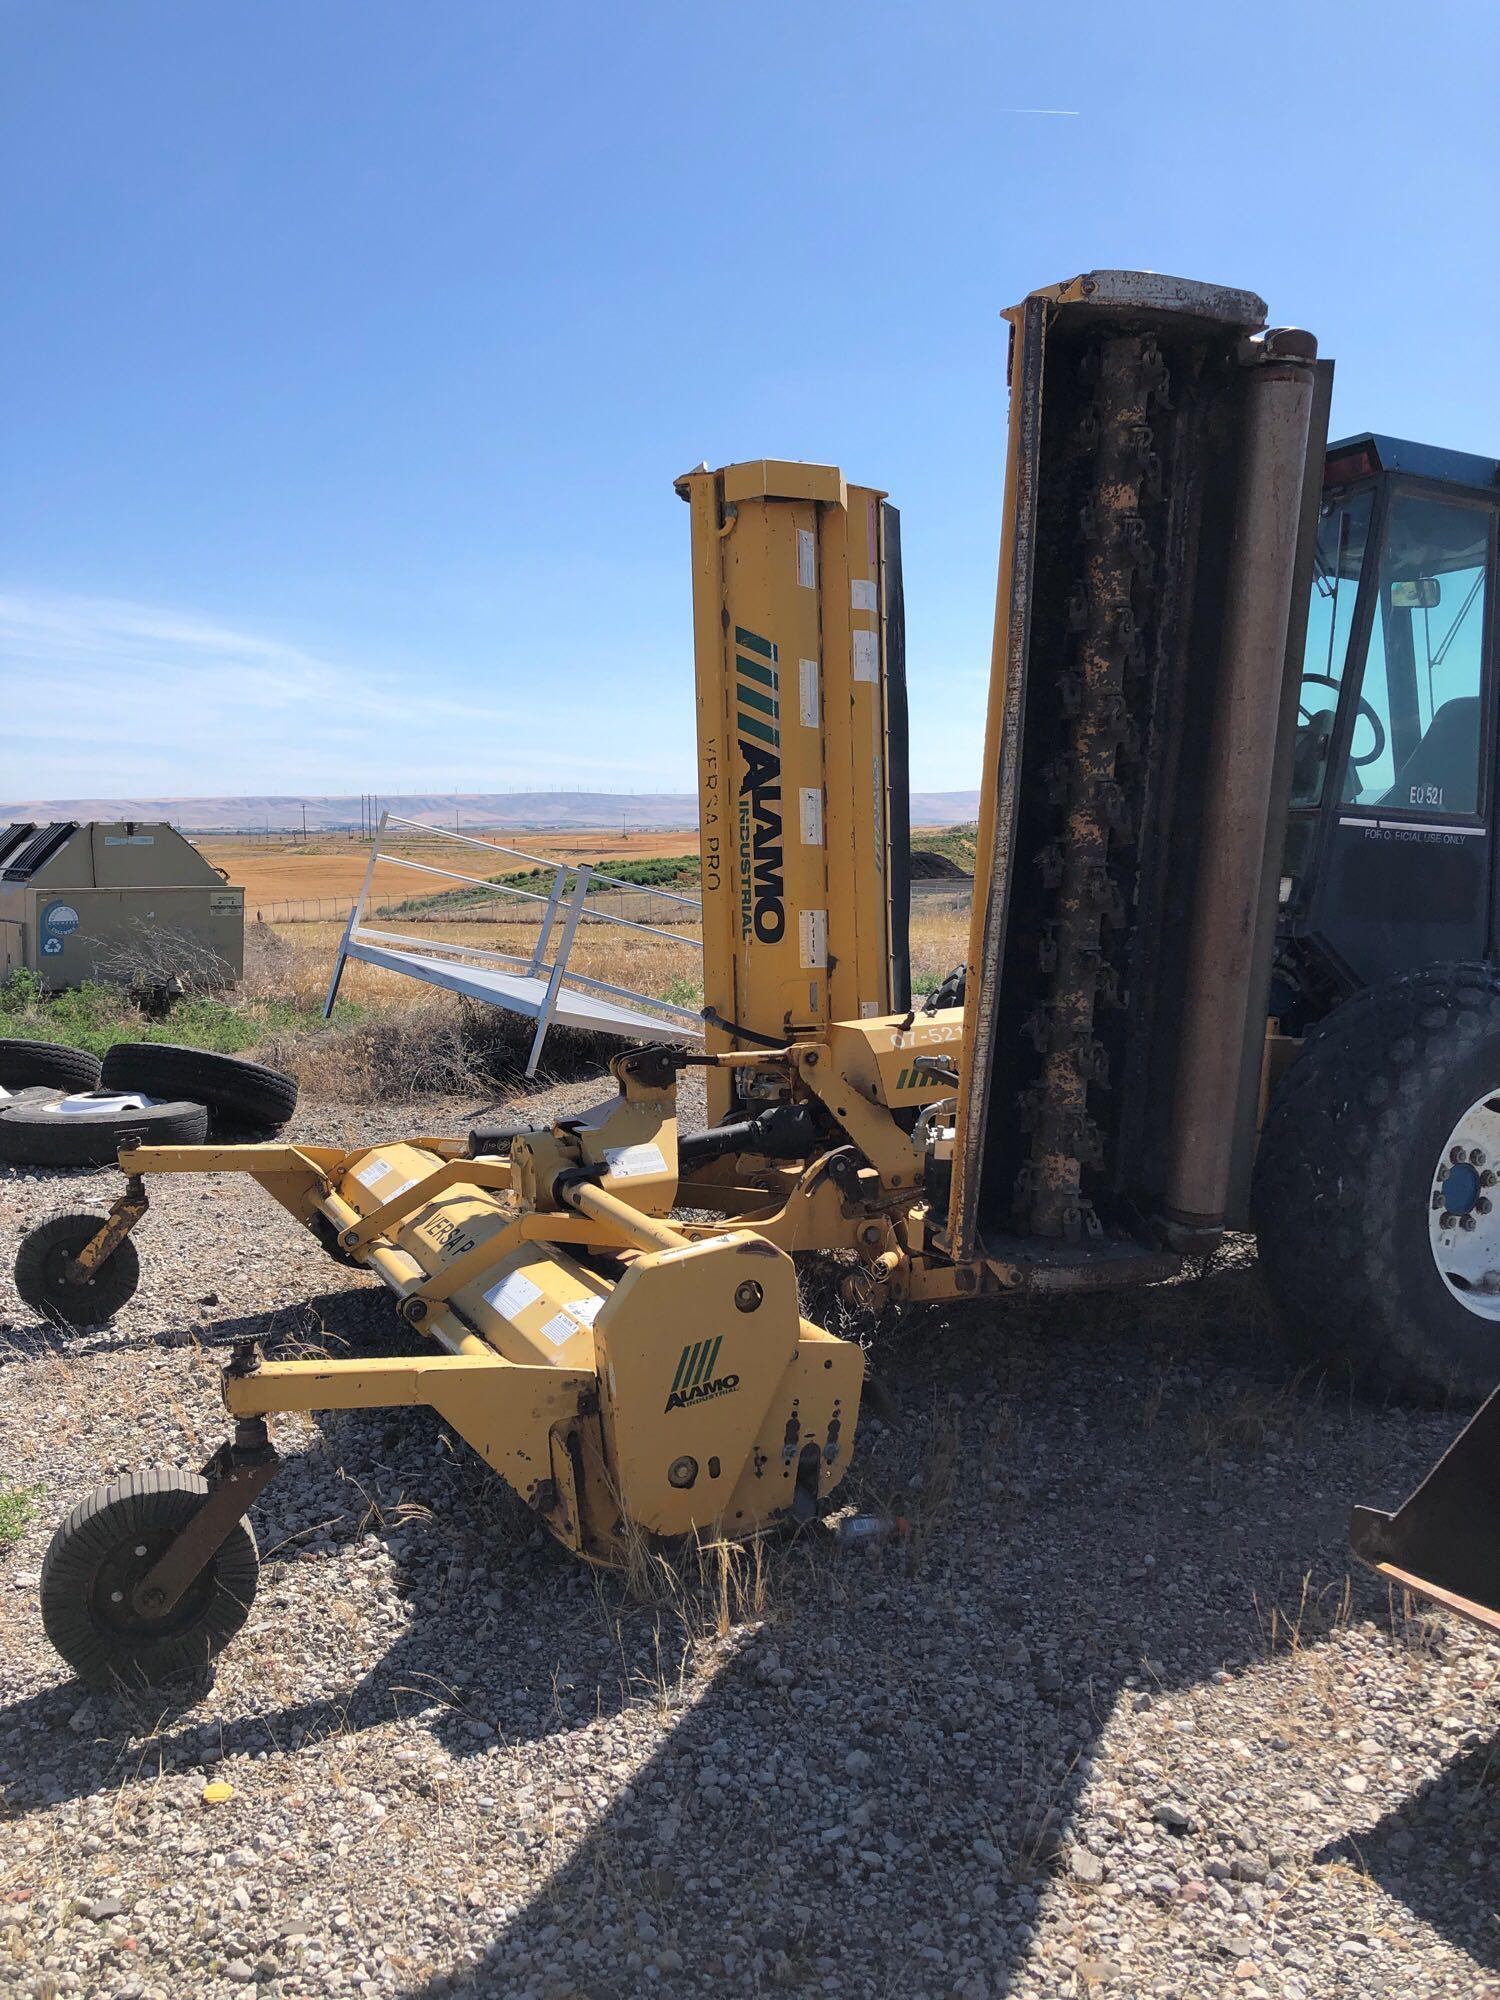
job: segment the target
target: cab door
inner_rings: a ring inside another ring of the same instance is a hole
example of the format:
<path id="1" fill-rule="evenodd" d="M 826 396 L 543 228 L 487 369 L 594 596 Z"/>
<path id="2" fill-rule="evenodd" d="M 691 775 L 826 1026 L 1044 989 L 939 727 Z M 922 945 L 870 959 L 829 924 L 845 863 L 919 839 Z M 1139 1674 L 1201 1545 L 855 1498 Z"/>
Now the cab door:
<path id="1" fill-rule="evenodd" d="M 1345 565 L 1360 570 L 1357 602 L 1340 607 L 1348 622 L 1342 647 L 1332 611 L 1324 622 L 1323 639 L 1344 663 L 1339 674 L 1304 670 L 1299 783 L 1310 768 L 1306 715 L 1315 699 L 1336 698 L 1335 715 L 1318 719 L 1327 732 L 1325 766 L 1318 774 L 1319 829 L 1299 929 L 1350 982 L 1361 986 L 1427 963 L 1485 958 L 1492 952 L 1493 646 L 1496 511 L 1492 499 L 1435 482 L 1391 478 L 1343 501 Z M 1366 551 L 1354 566 L 1347 557 L 1366 522 Z"/>

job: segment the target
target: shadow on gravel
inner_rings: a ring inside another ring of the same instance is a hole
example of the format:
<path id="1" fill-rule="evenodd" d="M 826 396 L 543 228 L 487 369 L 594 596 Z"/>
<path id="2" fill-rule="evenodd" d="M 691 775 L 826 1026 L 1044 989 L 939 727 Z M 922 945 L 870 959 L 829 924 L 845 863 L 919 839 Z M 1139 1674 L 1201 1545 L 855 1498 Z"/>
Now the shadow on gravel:
<path id="1" fill-rule="evenodd" d="M 1267 1350 L 1254 1271 L 1227 1270 L 1168 1294 L 1091 1302 L 1085 1315 L 1061 1305 L 993 1319 L 915 1319 L 882 1358 L 882 1374 L 905 1418 L 902 1427 L 872 1426 L 850 1498 L 900 1508 L 914 1523 L 910 1542 L 851 1557 L 812 1540 L 779 1559 L 770 1614 L 681 1716 L 668 1741 L 525 1909 L 499 1930 L 483 1959 L 410 1989 L 409 2000 L 464 1994 L 623 2000 L 641 1990 L 684 1996 L 721 1981 L 734 1991 L 998 2000 L 1024 1983 L 1040 1907 L 1113 1707 L 1265 1664 L 1276 1644 L 1273 1607 L 1299 1615 L 1298 1645 L 1313 1648 L 1343 1593 L 1349 1469 L 1370 1495 L 1400 1489 L 1432 1456 L 1434 1420 L 1401 1412 L 1352 1411 L 1242 1357 Z M 1129 1990 L 1129 1970 L 1080 1936 L 1079 1990 Z M 1384 1587 L 1356 1577 L 1351 1615 L 1385 1618 Z M 1171 1772 L 1135 1782 L 1170 1814 Z"/>
<path id="2" fill-rule="evenodd" d="M 622 2000 L 645 1988 L 674 1997 L 722 1981 L 737 1991 L 999 2000 L 1023 1976 L 1046 1889 L 1114 1706 L 1266 1664 L 1280 1616 L 1295 1614 L 1299 1646 L 1315 1645 L 1349 1571 L 1343 1536 L 1349 1501 L 1400 1496 L 1452 1430 L 1442 1416 L 1353 1409 L 1244 1358 L 1266 1350 L 1254 1273 L 1232 1270 L 1156 1293 L 990 1315 L 913 1316 L 880 1357 L 902 1423 L 867 1425 L 846 1498 L 908 1515 L 910 1541 L 842 1556 L 821 1529 L 768 1553 L 769 1601 L 735 1636 L 714 1676 L 692 1676 L 693 1630 L 654 1618 L 531 1530 L 527 1515 L 424 1413 L 365 1413 L 326 1419 L 325 1445 L 290 1459 L 257 1514 L 267 1564 L 255 1618 L 301 1621 L 310 1660 L 322 1641 L 310 1614 L 368 1632 L 381 1614 L 381 1587 L 359 1581 L 359 1549 L 384 1548 L 410 1619 L 372 1669 L 351 1681 L 331 1665 L 322 1697 L 218 1721 L 192 1689 L 177 1709 L 110 1723 L 67 1685 L 0 1711 L 11 1807 L 99 1790 L 137 1771 L 346 1734 L 416 1710 L 455 1759 L 564 1733 L 644 1699 L 676 1715 L 669 1736 L 530 1903 L 498 1930 L 483 1958 L 406 1991 L 409 2000 L 459 1993 Z M 1344 1853 L 1435 1923 L 1468 1863 L 1487 1755 L 1477 1751 Z M 306 1309 L 328 1340 L 398 1345 L 382 1292 L 325 1294 Z M 485 1823 L 498 1860 L 536 1849 L 540 1830 L 502 1797 Z M 313 1608 L 295 1603 L 301 1566 L 339 1563 Z M 1384 1587 L 1356 1577 L 1351 1615 L 1385 1620 Z M 1145 1801 L 1172 1810 L 1172 1774 L 1135 1777 Z M 1455 1942 L 1494 1963 L 1494 1941 L 1479 1934 Z M 1104 1962 L 1086 1976 L 1106 1985 L 1128 1969 Z M 1312 1746 L 1307 1777 L 1326 1775 L 1324 1749 Z"/>
<path id="3" fill-rule="evenodd" d="M 1491 1971 L 1500 1971 L 1500 1944 L 1494 1911 L 1497 1887 L 1497 1810 L 1500 1806 L 1500 1740 L 1474 1746 L 1366 1831 L 1328 1844 L 1314 1856 L 1320 1862 L 1344 1862 L 1367 1875 Z M 1473 1892 L 1456 1907 L 1453 1884 L 1471 1883 Z"/>

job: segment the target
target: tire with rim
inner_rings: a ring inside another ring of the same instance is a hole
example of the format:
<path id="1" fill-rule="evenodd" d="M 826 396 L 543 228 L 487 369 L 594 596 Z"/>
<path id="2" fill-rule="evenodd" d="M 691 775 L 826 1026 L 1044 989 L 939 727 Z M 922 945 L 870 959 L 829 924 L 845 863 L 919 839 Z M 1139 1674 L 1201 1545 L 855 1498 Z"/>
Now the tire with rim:
<path id="1" fill-rule="evenodd" d="M 1487 965 L 1456 964 L 1407 973 L 1356 996 L 1322 1022 L 1280 1082 L 1265 1122 L 1256 1163 L 1251 1215 L 1267 1285 L 1284 1326 L 1311 1358 L 1372 1392 L 1419 1401 L 1477 1402 L 1500 1380 L 1500 976 Z"/>
<path id="2" fill-rule="evenodd" d="M 125 1146 L 202 1143 L 207 1135 L 207 1113 L 201 1104 L 178 1101 L 162 1102 L 131 1095 L 96 1092 L 54 1097 L 48 1102 L 31 1101 L 0 1108 L 0 1162 L 57 1167 L 112 1165 Z"/>
<path id="3" fill-rule="evenodd" d="M 117 1043 L 105 1053 L 100 1080 L 104 1088 L 138 1091 L 161 1097 L 191 1099 L 208 1107 L 214 1123 L 276 1132 L 293 1116 L 299 1095 L 296 1080 L 264 1065 L 195 1048 L 163 1043 Z"/>
<path id="4" fill-rule="evenodd" d="M 74 1259 L 104 1224 L 104 1217 L 81 1213 L 55 1217 L 33 1229 L 23 1240 L 15 1262 L 14 1281 L 21 1299 L 43 1318 L 74 1328 L 105 1324 L 134 1294 L 139 1284 L 139 1259 L 133 1240 L 127 1235 L 100 1268 L 84 1282 L 70 1281 L 67 1272 Z"/>
<path id="5" fill-rule="evenodd" d="M 99 1059 L 87 1051 L 63 1045 L 0 1037 L 0 1088 L 15 1091 L 32 1086 L 51 1086 L 63 1091 L 89 1091 L 98 1087 L 101 1067 Z"/>
<path id="6" fill-rule="evenodd" d="M 205 1667 L 244 1624 L 255 1595 L 259 1561 L 254 1532 L 243 1518 L 170 1612 L 156 1619 L 141 1614 L 131 1602 L 135 1587 L 201 1505 L 210 1490 L 201 1475 L 172 1467 L 132 1474 L 100 1488 L 74 1508 L 56 1530 L 43 1563 L 39 1585 L 43 1625 L 53 1646 L 80 1678 L 97 1686 L 144 1686 Z"/>

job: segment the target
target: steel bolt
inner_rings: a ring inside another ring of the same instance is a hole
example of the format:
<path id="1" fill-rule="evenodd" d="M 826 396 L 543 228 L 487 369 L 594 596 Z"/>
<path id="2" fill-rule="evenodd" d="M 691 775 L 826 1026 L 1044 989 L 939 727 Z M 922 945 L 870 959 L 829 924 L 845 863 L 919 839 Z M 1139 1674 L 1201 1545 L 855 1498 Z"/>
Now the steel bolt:
<path id="1" fill-rule="evenodd" d="M 1453 1214 L 1445 1212 L 1439 1216 L 1439 1228 L 1443 1231 L 1450 1231 L 1454 1228 L 1456 1219 Z"/>
<path id="2" fill-rule="evenodd" d="M 1468 1159 L 1469 1164 L 1478 1167 L 1485 1165 L 1486 1155 L 1482 1149 L 1474 1148 L 1469 1152 Z"/>
<path id="3" fill-rule="evenodd" d="M 1465 1214 L 1459 1220 L 1459 1227 L 1466 1232 L 1473 1232 L 1477 1227 L 1477 1223 L 1473 1214 Z"/>
<path id="4" fill-rule="evenodd" d="M 154 1587 L 142 1593 L 142 1603 L 149 1607 L 156 1608 L 165 1602 L 165 1593 L 160 1587 Z"/>
<path id="5" fill-rule="evenodd" d="M 1492 1209 L 1492 1204 L 1489 1198 L 1481 1196 L 1476 1200 L 1475 1206 L 1476 1212 L 1483 1215 L 1489 1214 Z"/>
<path id="6" fill-rule="evenodd" d="M 1464 1162 L 1466 1156 L 1463 1148 L 1456 1145 L 1450 1149 L 1449 1160 L 1451 1164 L 1459 1164 Z"/>
<path id="7" fill-rule="evenodd" d="M 1434 1210 L 1441 1210 L 1443 1206 L 1443 1197 L 1440 1189 L 1432 1195 L 1431 1201 L 1431 1205 Z"/>
<path id="8" fill-rule="evenodd" d="M 737 1287 L 734 1296 L 735 1305 L 741 1312 L 749 1313 L 758 1309 L 764 1297 L 763 1287 L 755 1280 L 745 1280 Z"/>

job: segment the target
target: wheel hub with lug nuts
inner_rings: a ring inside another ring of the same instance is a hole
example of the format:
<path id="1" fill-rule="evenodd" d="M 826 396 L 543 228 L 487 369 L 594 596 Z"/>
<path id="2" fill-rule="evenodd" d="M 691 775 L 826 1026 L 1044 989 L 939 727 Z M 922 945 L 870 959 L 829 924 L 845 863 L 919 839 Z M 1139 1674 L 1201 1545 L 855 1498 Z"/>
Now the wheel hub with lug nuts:
<path id="1" fill-rule="evenodd" d="M 1429 1239 L 1435 1264 L 1447 1288 L 1467 1310 L 1487 1319 L 1500 1319 L 1500 1217 L 1494 1206 L 1500 1195 L 1500 1096 L 1488 1094 L 1474 1102 L 1456 1123 L 1438 1161 L 1429 1200 Z"/>

